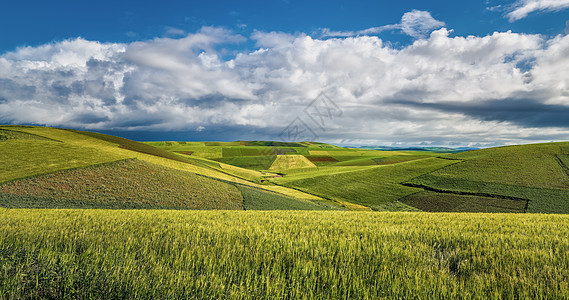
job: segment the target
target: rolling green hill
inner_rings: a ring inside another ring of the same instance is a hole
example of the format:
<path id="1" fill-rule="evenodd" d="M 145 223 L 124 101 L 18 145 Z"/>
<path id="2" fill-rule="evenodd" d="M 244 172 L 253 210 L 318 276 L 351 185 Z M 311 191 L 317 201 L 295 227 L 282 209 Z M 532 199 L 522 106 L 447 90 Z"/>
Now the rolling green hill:
<path id="1" fill-rule="evenodd" d="M 340 147 L 327 144 L 310 142 L 288 143 L 264 141 L 208 142 L 154 142 L 142 143 L 92 132 L 29 126 L 0 126 L 0 207 L 60 207 L 215 209 L 342 209 L 411 210 L 457 212 L 514 212 L 569 213 L 569 143 L 554 143 L 501 147 L 450 154 L 424 151 L 390 151 Z M 99 174 L 102 170 L 109 175 L 105 189 L 82 186 L 88 173 Z M 129 166 L 133 175 L 125 176 L 125 164 Z M 127 186 L 144 188 L 128 190 Z"/>
<path id="2" fill-rule="evenodd" d="M 0 186 L 0 205 L 6 207 L 45 207 L 68 208 L 91 204 L 89 208 L 157 208 L 192 209 L 243 209 L 243 198 L 239 190 L 232 185 L 200 176 L 190 172 L 171 169 L 166 167 L 137 160 L 124 160 L 115 162 L 82 168 L 73 169 L 9 182 Z"/>
<path id="3" fill-rule="evenodd" d="M 519 202 L 525 204 L 523 212 L 552 213 L 569 213 L 569 175 L 566 158 L 569 151 L 569 143 L 548 143 L 542 144 L 511 146 L 487 149 L 455 154 L 447 157 L 460 161 L 455 164 L 405 182 L 404 185 L 422 188 L 431 192 L 502 199 Z M 438 210 L 437 206 L 446 206 L 443 202 L 438 202 L 445 197 L 433 197 L 431 193 L 429 211 Z M 401 200 L 405 203 L 416 203 L 421 195 Z M 458 202 L 468 205 L 468 198 L 461 198 Z"/>
<path id="4" fill-rule="evenodd" d="M 296 143 L 280 144 L 273 142 L 241 142 L 202 144 L 188 143 L 183 145 L 176 142 L 163 143 L 158 147 L 171 151 L 180 147 L 192 148 L 192 152 L 185 152 L 190 157 L 208 157 L 217 161 L 253 170 L 278 172 L 282 177 L 267 176 L 265 181 L 305 192 L 340 203 L 349 203 L 366 206 L 378 210 L 404 210 L 415 209 L 427 211 L 517 212 L 569 213 L 569 204 L 567 192 L 569 188 L 569 143 L 512 146 L 453 153 L 399 150 L 392 151 L 356 148 L 345 148 L 323 144 Z M 302 155 L 317 168 L 288 168 L 286 162 Z"/>
<path id="5" fill-rule="evenodd" d="M 267 186 L 258 184 L 263 178 L 273 175 L 200 158 L 176 153 L 126 139 L 90 132 L 31 126 L 0 126 L 0 206 L 9 207 L 52 208 L 163 208 L 186 209 L 254 209 L 266 207 L 265 203 L 280 203 L 274 209 L 341 209 L 340 205 L 300 191 L 279 186 Z"/>

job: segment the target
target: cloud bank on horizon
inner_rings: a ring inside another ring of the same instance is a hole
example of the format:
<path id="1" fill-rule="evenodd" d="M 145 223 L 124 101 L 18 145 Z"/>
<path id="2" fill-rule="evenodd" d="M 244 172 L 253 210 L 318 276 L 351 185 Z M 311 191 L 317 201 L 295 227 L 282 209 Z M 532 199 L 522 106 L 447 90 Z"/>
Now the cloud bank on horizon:
<path id="1" fill-rule="evenodd" d="M 120 130 L 153 131 L 187 130 L 204 134 L 211 128 L 228 132 L 237 139 L 252 132 L 260 139 L 276 139 L 281 131 L 298 116 L 313 99 L 323 92 L 341 108 L 343 114 L 318 132 L 319 140 L 335 143 L 470 146 L 485 146 L 569 139 L 569 35 L 548 36 L 505 31 L 483 36 L 452 36 L 452 31 L 426 11 L 413 10 L 404 14 L 400 23 L 351 32 L 324 30 L 317 36 L 301 33 L 255 31 L 249 38 L 219 27 L 207 27 L 179 38 L 162 38 L 130 43 L 105 43 L 76 38 L 34 47 L 22 47 L 0 56 L 0 123 L 58 126 L 95 130 Z M 504 16 L 515 22 L 533 12 L 557 10 L 569 7 L 569 0 L 519 0 Z M 384 30 L 394 30 L 413 37 L 414 41 L 405 47 L 396 47 L 373 35 Z M 226 46 L 252 39 L 257 47 L 253 51 L 233 50 Z"/>

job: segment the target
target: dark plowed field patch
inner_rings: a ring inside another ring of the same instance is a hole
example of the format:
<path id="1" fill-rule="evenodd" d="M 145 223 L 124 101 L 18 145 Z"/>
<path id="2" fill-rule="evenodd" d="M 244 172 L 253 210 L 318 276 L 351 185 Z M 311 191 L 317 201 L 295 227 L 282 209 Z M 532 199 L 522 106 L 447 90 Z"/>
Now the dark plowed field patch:
<path id="1" fill-rule="evenodd" d="M 308 156 L 307 158 L 312 162 L 338 162 L 338 160 L 336 158 L 328 156 Z"/>

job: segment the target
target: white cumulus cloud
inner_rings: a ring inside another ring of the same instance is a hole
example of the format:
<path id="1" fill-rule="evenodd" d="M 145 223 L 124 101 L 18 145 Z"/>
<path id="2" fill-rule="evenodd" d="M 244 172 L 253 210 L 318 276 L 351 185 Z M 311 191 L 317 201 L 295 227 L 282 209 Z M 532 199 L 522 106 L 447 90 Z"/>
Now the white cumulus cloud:
<path id="1" fill-rule="evenodd" d="M 417 39 L 427 37 L 429 33 L 446 25 L 444 22 L 434 19 L 428 11 L 413 10 L 403 15 L 400 23 L 375 27 L 357 31 L 334 31 L 327 28 L 321 30 L 321 35 L 324 37 L 346 37 L 366 35 L 375 35 L 388 30 L 399 30 L 403 33 Z"/>
<path id="2" fill-rule="evenodd" d="M 522 19 L 526 17 L 531 13 L 539 11 L 557 11 L 569 8 L 569 0 L 519 0 L 510 7 L 509 11 L 506 15 L 511 23 L 512 22 Z"/>
<path id="3" fill-rule="evenodd" d="M 569 134 L 569 79 L 566 75 L 569 64 L 569 36 L 546 38 L 540 35 L 500 32 L 485 36 L 450 36 L 447 29 L 441 28 L 403 48 L 394 48 L 375 35 L 322 39 L 310 35 L 257 31 L 249 38 L 256 42 L 258 48 L 251 51 L 228 50 L 227 44 L 244 42 L 247 38 L 219 28 L 207 27 L 180 38 L 162 38 L 126 44 L 102 43 L 78 38 L 40 46 L 20 48 L 0 56 L 0 123 L 35 124 L 102 130 L 186 130 L 195 134 L 227 132 L 237 140 L 252 134 L 258 139 L 278 139 L 279 133 L 298 117 L 317 133 L 319 140 L 338 143 L 462 145 L 479 146 L 566 139 Z M 305 115 L 305 109 L 323 91 L 342 111 L 341 117 L 327 120 L 321 129 Z M 428 32 L 414 29 L 414 33 Z"/>

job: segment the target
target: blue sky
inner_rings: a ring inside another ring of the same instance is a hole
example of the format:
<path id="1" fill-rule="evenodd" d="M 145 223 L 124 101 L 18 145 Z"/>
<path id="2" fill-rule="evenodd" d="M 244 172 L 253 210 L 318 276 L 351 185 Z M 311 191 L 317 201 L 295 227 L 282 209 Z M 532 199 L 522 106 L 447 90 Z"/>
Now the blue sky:
<path id="1" fill-rule="evenodd" d="M 508 11 L 506 7 L 515 3 L 514 1 L 420 1 L 297 1 L 293 0 L 255 1 L 62 1 L 17 0 L 4 2 L 0 11 L 0 25 L 2 37 L 0 41 L 0 52 L 12 51 L 17 47 L 38 45 L 77 37 L 104 42 L 129 42 L 176 34 L 169 33 L 180 30 L 186 33 L 198 31 L 202 26 L 221 26 L 245 35 L 251 34 L 254 30 L 313 33 L 322 28 L 346 31 L 398 23 L 403 14 L 414 9 L 429 11 L 434 18 L 445 22 L 455 35 L 473 35 L 482 36 L 497 31 L 507 31 L 555 35 L 563 33 L 569 16 L 568 11 L 549 12 L 537 11 L 522 20 L 511 22 L 504 16 Z M 386 38 L 395 43 L 407 43 L 411 41 L 406 36 L 384 32 Z"/>
<path id="2" fill-rule="evenodd" d="M 487 146 L 569 139 L 569 108 L 569 37 L 569 0 L 404 1 L 183 1 L 20 1 L 3 2 L 0 20 L 0 124 L 36 124 L 102 131 L 139 139 L 215 140 L 257 139 L 282 139 L 283 130 L 297 128 L 308 138 L 335 143 L 354 144 L 463 146 Z M 323 109 L 332 107 L 334 111 L 325 110 L 326 122 L 313 122 L 315 113 L 321 121 Z"/>

